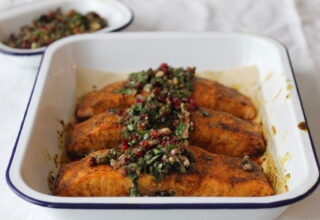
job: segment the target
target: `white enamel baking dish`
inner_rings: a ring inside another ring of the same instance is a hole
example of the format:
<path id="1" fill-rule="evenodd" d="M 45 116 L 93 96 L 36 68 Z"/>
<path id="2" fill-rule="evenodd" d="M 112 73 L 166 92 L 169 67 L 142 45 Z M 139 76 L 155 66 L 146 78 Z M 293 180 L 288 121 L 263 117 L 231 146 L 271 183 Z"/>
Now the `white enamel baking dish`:
<path id="1" fill-rule="evenodd" d="M 50 46 L 45 53 L 30 98 L 6 174 L 8 184 L 15 193 L 27 201 L 46 208 L 58 217 L 85 219 L 106 219 L 110 218 L 123 219 L 182 219 L 205 219 L 209 218 L 226 219 L 272 219 L 281 214 L 287 206 L 310 195 L 319 183 L 319 167 L 310 134 L 297 128 L 297 124 L 305 119 L 288 54 L 285 48 L 276 41 L 264 37 L 242 34 L 220 33 L 113 33 L 106 35 L 82 35 L 64 39 Z M 125 197 L 98 197 L 84 198 L 58 197 L 51 195 L 47 183 L 48 172 L 54 168 L 54 162 L 46 160 L 45 154 L 59 153 L 56 132 L 61 128 L 59 120 L 69 121 L 74 111 L 75 103 L 75 88 L 78 68 L 86 68 L 116 73 L 124 73 L 154 67 L 165 61 L 174 66 L 196 66 L 198 71 L 205 70 L 223 70 L 250 65 L 258 66 L 261 82 L 273 71 L 273 76 L 266 82 L 261 84 L 265 103 L 263 109 L 267 115 L 267 129 L 271 129 L 271 125 L 277 127 L 277 134 L 268 139 L 268 148 L 274 155 L 274 160 L 279 160 L 285 155 L 291 155 L 284 168 L 291 176 L 288 186 L 288 192 L 268 197 L 243 197 L 237 198 L 223 197 L 139 197 L 135 198 Z M 286 90 L 288 80 L 291 82 L 290 98 L 285 98 L 286 94 L 277 95 L 278 89 Z M 279 95 L 279 99 L 270 101 Z"/>
<path id="2" fill-rule="evenodd" d="M 38 1 L 7 10 L 0 13 L 0 52 L 13 55 L 33 55 L 42 54 L 47 47 L 43 47 L 35 49 L 21 49 L 9 47 L 2 43 L 11 33 L 17 33 L 23 25 L 29 25 L 36 18 L 42 14 L 46 13 L 50 10 L 54 10 L 60 7 L 65 12 L 74 9 L 82 13 L 86 13 L 93 10 L 107 20 L 108 26 L 96 32 L 103 33 L 117 31 L 127 27 L 133 20 L 134 16 L 132 10 L 123 4 L 116 0 L 57 0 L 51 1 L 45 0 L 43 1 Z"/>

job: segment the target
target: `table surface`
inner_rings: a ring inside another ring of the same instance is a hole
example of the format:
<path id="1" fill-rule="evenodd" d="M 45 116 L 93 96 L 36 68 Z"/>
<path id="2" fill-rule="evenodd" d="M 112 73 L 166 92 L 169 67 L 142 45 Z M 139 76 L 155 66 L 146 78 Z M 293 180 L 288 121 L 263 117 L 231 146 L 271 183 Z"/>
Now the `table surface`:
<path id="1" fill-rule="evenodd" d="M 320 153 L 320 138 L 318 134 L 320 130 L 320 121 L 318 115 L 320 111 L 318 82 L 320 77 L 320 7 L 319 0 L 285 0 L 281 1 L 275 0 L 245 0 L 241 1 L 237 0 L 222 1 L 213 0 L 119 0 L 132 8 L 135 14 L 135 20 L 125 31 L 231 31 L 262 34 L 277 39 L 288 47 L 304 105 L 313 139 L 318 150 Z M 0 219 L 24 219 L 28 220 L 35 219 L 54 219 L 42 210 L 31 205 L 14 195 L 5 183 L 5 171 L 32 86 L 37 69 L 34 64 L 39 63 L 39 57 L 16 57 L 0 54 L 0 71 L 1 75 L 0 86 L 0 134 L 0 162 Z M 278 219 L 320 219 L 320 187 L 311 196 L 290 206 Z M 10 10 L 10 7 L 15 7 L 33 0 L 0 0 L 0 10 Z"/>

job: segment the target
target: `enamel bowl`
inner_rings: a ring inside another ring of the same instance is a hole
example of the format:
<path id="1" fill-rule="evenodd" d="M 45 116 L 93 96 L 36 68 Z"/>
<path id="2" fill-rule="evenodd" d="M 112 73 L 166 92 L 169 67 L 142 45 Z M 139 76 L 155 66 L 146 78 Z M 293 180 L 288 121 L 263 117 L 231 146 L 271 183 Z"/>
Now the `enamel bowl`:
<path id="1" fill-rule="evenodd" d="M 64 13 L 72 9 L 84 13 L 91 11 L 97 12 L 102 17 L 106 19 L 108 23 L 107 27 L 97 31 L 94 33 L 104 33 L 118 31 L 128 26 L 133 20 L 133 12 L 128 7 L 116 0 L 56 0 L 54 1 L 41 1 L 25 4 L 25 5 L 1 12 L 0 17 L 0 52 L 13 55 L 32 55 L 41 54 L 45 51 L 46 47 L 43 47 L 35 49 L 21 49 L 9 47 L 2 43 L 1 41 L 5 40 L 11 33 L 17 33 L 23 25 L 31 24 L 32 20 L 44 13 L 48 12 L 50 10 L 54 10 L 60 7 Z"/>
<path id="2" fill-rule="evenodd" d="M 41 66 L 36 78 L 8 167 L 6 175 L 8 185 L 20 197 L 47 210 L 48 214 L 55 215 L 57 219 L 110 219 L 204 219 L 213 218 L 220 219 L 272 219 L 277 217 L 290 205 L 310 195 L 319 184 L 319 166 L 310 134 L 298 128 L 298 123 L 306 121 L 287 51 L 281 44 L 269 38 L 251 35 L 226 33 L 112 33 L 107 35 L 89 34 L 70 37 L 55 43 L 46 50 L 42 60 Z M 158 66 L 161 62 L 166 62 L 173 66 L 196 66 L 198 71 L 211 70 L 226 70 L 243 66 L 254 65 L 258 68 L 261 91 L 264 98 L 262 109 L 266 119 L 263 124 L 267 133 L 271 133 L 274 126 L 277 130 L 276 135 L 268 135 L 268 151 L 280 165 L 284 176 L 290 174 L 290 180 L 287 181 L 288 191 L 277 195 L 265 197 L 91 197 L 61 197 L 53 196 L 48 187 L 48 173 L 56 168 L 53 155 L 59 154 L 59 142 L 56 133 L 61 127 L 59 120 L 70 121 L 75 110 L 77 81 L 79 80 L 79 70 L 84 68 L 120 74 Z M 290 90 L 286 90 L 290 81 Z"/>

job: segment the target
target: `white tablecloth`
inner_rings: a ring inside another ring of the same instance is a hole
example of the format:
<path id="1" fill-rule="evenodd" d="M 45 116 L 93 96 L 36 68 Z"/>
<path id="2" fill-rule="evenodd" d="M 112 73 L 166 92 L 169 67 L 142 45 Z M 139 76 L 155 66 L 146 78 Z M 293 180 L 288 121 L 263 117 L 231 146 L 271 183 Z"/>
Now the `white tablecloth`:
<path id="1" fill-rule="evenodd" d="M 320 71 L 320 0 L 285 0 L 281 1 L 277 0 L 231 0 L 227 1 L 213 0 L 120 0 L 133 9 L 135 14 L 135 21 L 124 31 L 231 31 L 255 33 L 270 36 L 279 40 L 288 47 L 295 71 L 313 138 L 319 153 L 320 149 L 320 120 L 318 116 L 320 109 L 319 99 Z M 5 182 L 5 171 L 31 89 L 37 69 L 33 65 L 39 61 L 39 57 L 13 57 L 0 54 L 0 135 L 0 219 L 54 219 L 44 211 L 24 201 L 11 192 Z M 310 196 L 302 201 L 290 206 L 280 219 L 320 219 L 320 188 Z M 20 4 L 32 1 L 33 0 L 0 0 L 0 10 L 7 10 Z"/>

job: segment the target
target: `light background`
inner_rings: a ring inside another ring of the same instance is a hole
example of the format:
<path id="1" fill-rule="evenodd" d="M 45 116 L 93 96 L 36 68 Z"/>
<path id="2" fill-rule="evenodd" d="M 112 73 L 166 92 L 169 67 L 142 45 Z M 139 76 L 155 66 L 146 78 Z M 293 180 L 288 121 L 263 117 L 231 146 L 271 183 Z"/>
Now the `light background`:
<path id="1" fill-rule="evenodd" d="M 232 31 L 262 34 L 275 38 L 287 46 L 293 63 L 309 124 L 316 145 L 320 153 L 320 105 L 319 101 L 320 69 L 320 0 L 241 0 L 230 0 L 226 1 L 218 0 L 119 0 L 133 9 L 135 14 L 135 21 L 124 31 Z M 12 57 L 0 54 L 0 168 L 0 219 L 23 219 L 27 220 L 40 219 L 54 219 L 44 211 L 35 206 L 29 204 L 12 193 L 5 182 L 5 171 L 20 124 L 31 89 L 37 69 L 32 64 L 39 62 L 38 58 L 23 58 Z M 279 219 L 320 219 L 320 188 L 307 199 L 292 205 Z M 0 0 L 0 11 L 8 10 L 12 7 L 18 7 L 22 5 L 33 1 L 31 0 Z"/>

